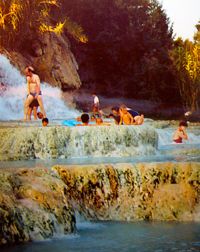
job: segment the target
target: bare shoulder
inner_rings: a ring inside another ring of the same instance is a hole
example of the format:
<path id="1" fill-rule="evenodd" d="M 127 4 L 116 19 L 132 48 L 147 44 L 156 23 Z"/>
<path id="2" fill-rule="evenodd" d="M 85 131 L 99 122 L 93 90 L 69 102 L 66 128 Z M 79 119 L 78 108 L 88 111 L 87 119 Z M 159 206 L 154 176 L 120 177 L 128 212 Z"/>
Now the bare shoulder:
<path id="1" fill-rule="evenodd" d="M 40 80 L 39 76 L 37 74 L 33 74 L 34 79 L 36 80 Z"/>

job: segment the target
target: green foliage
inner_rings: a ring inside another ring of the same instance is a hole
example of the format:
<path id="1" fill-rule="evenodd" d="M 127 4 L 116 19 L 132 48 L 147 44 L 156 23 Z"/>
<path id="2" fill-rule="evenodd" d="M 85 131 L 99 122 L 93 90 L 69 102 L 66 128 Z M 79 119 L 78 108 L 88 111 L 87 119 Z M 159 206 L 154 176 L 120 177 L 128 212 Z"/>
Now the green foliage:
<path id="1" fill-rule="evenodd" d="M 82 28 L 72 21 L 67 17 L 61 21 L 58 16 L 57 20 L 53 20 L 53 16 L 52 14 L 54 9 L 60 9 L 60 0 L 2 0 L 0 3 L 0 46 L 7 48 L 17 49 L 19 46 L 24 47 L 25 41 L 34 39 L 40 34 L 47 32 L 51 32 L 55 33 L 59 35 L 63 32 L 64 28 L 76 39 L 82 42 L 87 42 L 87 38 L 84 34 Z"/>
<path id="2" fill-rule="evenodd" d="M 194 43 L 188 40 L 183 41 L 179 37 L 174 43 L 174 47 L 172 52 L 172 56 L 177 76 L 177 82 L 179 86 L 180 95 L 181 95 L 184 106 L 188 109 L 194 111 L 198 109 L 200 104 L 200 98 L 199 100 L 200 94 L 200 54 L 199 31 L 194 35 L 195 41 Z M 197 29 L 199 28 L 199 25 L 196 25 Z"/>
<path id="3" fill-rule="evenodd" d="M 156 0 L 81 0 L 63 1 L 63 5 L 62 12 L 83 26 L 89 38 L 89 42 L 85 45 L 73 44 L 73 48 L 80 67 L 80 75 L 85 88 L 89 88 L 107 95 L 115 95 L 156 100 L 163 100 L 171 102 L 179 96 L 176 87 L 173 83 L 175 78 L 170 57 L 169 59 L 168 51 L 171 47 L 172 43 L 172 30 L 169 26 L 169 22 L 164 11 Z"/>

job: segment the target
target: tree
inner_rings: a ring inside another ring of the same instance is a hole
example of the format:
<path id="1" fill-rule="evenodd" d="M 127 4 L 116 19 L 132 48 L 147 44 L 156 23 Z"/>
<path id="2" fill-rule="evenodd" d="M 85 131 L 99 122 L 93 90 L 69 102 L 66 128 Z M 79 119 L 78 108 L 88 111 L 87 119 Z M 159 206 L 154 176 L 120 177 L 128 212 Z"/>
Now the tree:
<path id="1" fill-rule="evenodd" d="M 171 60 L 169 56 L 168 52 L 172 45 L 172 30 L 169 26 L 169 21 L 160 4 L 155 0 L 81 0 L 63 1 L 63 13 L 69 16 L 84 28 L 89 38 L 89 43 L 82 45 L 73 43 L 72 46 L 79 64 L 80 70 L 79 72 L 84 86 L 107 95 L 118 95 L 122 96 L 162 100 L 172 102 L 178 95 L 178 91 L 173 84 L 175 77 L 173 73 Z"/>
<path id="2" fill-rule="evenodd" d="M 83 34 L 83 30 L 77 25 L 73 22 L 67 17 L 62 20 L 53 20 L 52 9 L 60 7 L 60 0 L 2 0 L 0 3 L 0 46 L 5 47 L 16 48 L 22 44 L 28 37 L 32 38 L 37 37 L 39 33 L 41 34 L 47 32 L 53 32 L 57 34 L 61 34 L 63 32 L 64 28 L 77 39 L 83 42 L 87 42 L 87 37 Z"/>
<path id="3" fill-rule="evenodd" d="M 187 40 L 183 41 L 179 37 L 174 43 L 174 48 L 172 54 L 173 60 L 177 75 L 177 82 L 179 87 L 180 95 L 181 95 L 184 107 L 193 111 L 198 110 L 200 103 L 200 98 L 199 100 L 200 94 L 200 52 L 199 33 L 199 29 L 193 38 L 195 38 L 194 42 Z M 197 29 L 199 28 L 199 25 L 196 25 Z"/>

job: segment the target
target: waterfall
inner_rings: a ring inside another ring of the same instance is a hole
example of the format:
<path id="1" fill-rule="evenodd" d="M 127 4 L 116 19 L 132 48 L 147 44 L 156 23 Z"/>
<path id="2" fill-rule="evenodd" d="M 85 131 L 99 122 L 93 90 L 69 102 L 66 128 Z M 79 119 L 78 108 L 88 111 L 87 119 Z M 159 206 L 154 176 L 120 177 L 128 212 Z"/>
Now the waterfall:
<path id="1" fill-rule="evenodd" d="M 26 81 L 25 77 L 21 75 L 21 74 L 10 62 L 4 55 L 0 55 L 0 83 L 3 83 L 6 87 L 5 91 L 0 90 L 0 120 L 19 120 L 23 119 L 23 105 L 26 98 Z M 58 88 L 49 86 L 47 83 L 41 83 L 41 87 L 43 96 L 44 105 L 48 118 L 53 119 L 67 119 L 76 117 L 78 115 L 78 111 L 70 108 L 66 105 L 62 99 L 62 92 Z"/>

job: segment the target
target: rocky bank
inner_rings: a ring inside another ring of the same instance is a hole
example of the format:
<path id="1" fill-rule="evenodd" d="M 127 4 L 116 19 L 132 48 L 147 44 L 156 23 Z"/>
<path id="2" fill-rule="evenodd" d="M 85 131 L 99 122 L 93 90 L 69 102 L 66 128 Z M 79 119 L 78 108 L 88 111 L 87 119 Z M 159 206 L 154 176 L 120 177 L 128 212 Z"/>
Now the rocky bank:
<path id="1" fill-rule="evenodd" d="M 102 220 L 115 220 L 128 221 L 149 220 L 153 221 L 157 220 L 166 221 L 200 221 L 200 163 L 138 163 L 136 164 L 128 163 L 122 164 L 72 165 L 60 166 L 56 164 L 51 170 L 39 167 L 34 168 L 1 169 L 0 178 L 0 245 L 44 239 L 53 237 L 55 235 L 68 234 L 76 231 L 76 220 L 74 212 L 78 211 L 88 219 L 93 221 Z"/>
<path id="2" fill-rule="evenodd" d="M 0 48 L 0 53 L 5 54 L 9 58 L 13 65 L 19 69 L 23 73 L 25 66 L 30 65 L 34 67 L 36 71 L 39 75 L 42 81 L 49 83 L 50 85 L 59 87 L 63 90 L 70 90 L 79 88 L 81 85 L 81 81 L 79 77 L 78 70 L 78 65 L 74 56 L 71 50 L 69 41 L 65 35 L 57 35 L 53 33 L 47 33 L 40 37 L 38 35 L 37 39 L 33 39 L 27 42 L 25 46 L 19 51 L 13 51 L 9 50 L 9 52 Z M 0 73 L 0 75 L 4 73 Z"/>
<path id="3" fill-rule="evenodd" d="M 200 221 L 200 163 L 146 163 L 130 164 L 124 164 L 93 165 L 77 166 L 55 166 L 54 168 L 58 173 L 60 177 L 66 184 L 66 195 L 74 206 L 76 208 L 88 218 L 92 220 L 120 220 L 124 221 L 145 220 L 186 221 Z"/>
<path id="4" fill-rule="evenodd" d="M 52 237 L 56 234 L 68 234 L 75 231 L 75 219 L 74 212 L 72 208 L 64 194 L 65 190 L 64 191 L 65 186 L 63 182 L 52 174 L 48 169 L 38 168 L 32 169 L 2 169 L 0 173 L 0 245 L 31 241 L 36 240 L 41 240 Z"/>
<path id="5" fill-rule="evenodd" d="M 135 126 L 125 126 L 121 127 L 114 125 L 101 127 L 69 127 L 54 125 L 47 127 L 36 127 L 21 123 L 20 127 L 15 124 L 9 123 L 9 126 L 2 123 L 0 130 L 0 136 L 1 140 L 0 145 L 0 161 L 7 160 L 26 160 L 39 158 L 40 159 L 51 159 L 75 157 L 86 157 L 91 156 L 95 157 L 114 156 L 122 157 L 129 156 L 152 155 L 156 153 L 157 140 L 158 136 L 154 128 L 147 125 Z"/>

